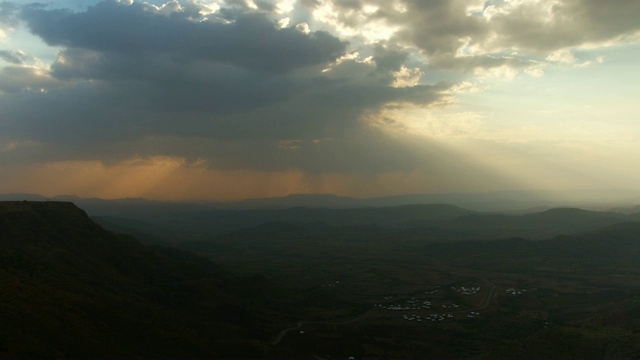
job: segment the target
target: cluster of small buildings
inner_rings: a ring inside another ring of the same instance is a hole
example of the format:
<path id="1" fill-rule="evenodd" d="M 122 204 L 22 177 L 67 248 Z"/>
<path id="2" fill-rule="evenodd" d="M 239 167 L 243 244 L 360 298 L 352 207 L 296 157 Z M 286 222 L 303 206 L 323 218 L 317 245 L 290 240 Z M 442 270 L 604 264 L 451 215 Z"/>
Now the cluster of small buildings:
<path id="1" fill-rule="evenodd" d="M 533 288 L 529 290 L 525 289 L 519 289 L 521 290 L 514 288 L 507 288 L 505 291 L 507 295 L 521 295 L 525 292 L 530 291 L 537 291 L 537 288 Z"/>
<path id="2" fill-rule="evenodd" d="M 421 302 L 415 298 L 410 298 L 412 299 L 406 301 L 406 304 L 394 304 L 390 305 L 380 304 L 376 304 L 373 306 L 387 310 L 398 311 L 416 310 L 431 309 L 432 302 L 426 300 Z M 389 296 L 384 298 L 385 300 L 389 300 L 393 297 Z"/>
<path id="3" fill-rule="evenodd" d="M 452 314 L 449 313 L 445 314 L 431 314 L 425 318 L 433 322 L 440 322 L 445 320 L 446 319 L 451 319 L 455 317 Z"/>
<path id="4" fill-rule="evenodd" d="M 451 287 L 451 289 L 455 291 L 460 295 L 473 295 L 479 292 L 481 288 L 479 287 L 469 287 L 471 288 L 463 287 L 458 288 L 454 287 Z"/>
<path id="5" fill-rule="evenodd" d="M 392 304 L 375 304 L 374 306 L 382 309 L 394 311 L 406 311 L 417 310 L 419 311 L 432 309 L 433 303 L 429 300 L 424 300 L 413 297 L 403 302 Z M 407 321 L 424 322 L 430 321 L 433 322 L 440 322 L 445 320 L 454 318 L 454 314 L 446 313 L 440 314 L 436 313 L 436 314 L 425 315 L 411 314 L 404 314 L 403 319 Z M 440 305 L 446 309 L 457 309 L 461 305 L 453 304 Z M 392 300 L 394 296 L 386 296 L 383 300 Z M 432 290 L 426 294 L 433 294 L 439 290 Z"/>
<path id="6" fill-rule="evenodd" d="M 430 300 L 418 299 L 414 297 L 396 300 L 394 305 L 389 302 L 394 301 L 394 296 L 385 296 L 384 300 L 389 303 L 382 303 L 374 304 L 374 306 L 385 310 L 406 312 L 418 310 L 416 311 L 430 310 L 434 306 Z M 406 321 L 422 322 L 440 322 L 456 318 L 454 314 L 461 311 L 461 305 L 452 303 L 446 304 L 439 304 L 437 308 L 447 309 L 453 313 L 437 313 L 426 315 L 419 315 L 415 313 L 411 314 L 403 314 L 402 319 Z M 450 287 L 459 295 L 464 296 L 477 294 L 481 289 L 481 287 L 466 287 Z M 480 312 L 472 311 L 466 315 L 466 319 L 474 319 L 480 317 Z M 514 288 L 508 288 L 507 293 L 517 294 L 523 290 L 518 290 Z M 436 289 L 424 293 L 431 295 L 439 291 Z"/>
<path id="7" fill-rule="evenodd" d="M 338 285 L 339 285 L 340 281 L 336 281 L 334 282 L 327 282 L 323 284 L 322 283 L 322 287 L 334 287 Z"/>
<path id="8" fill-rule="evenodd" d="M 451 304 L 449 305 L 443 304 L 442 307 L 446 309 L 453 308 L 451 309 L 459 308 L 459 305 L 455 304 Z"/>
<path id="9" fill-rule="evenodd" d="M 421 322 L 422 320 L 420 315 L 403 315 L 403 319 L 409 321 L 414 321 Z"/>
<path id="10" fill-rule="evenodd" d="M 475 318 L 481 314 L 478 312 L 472 312 L 474 311 L 470 312 L 471 313 L 467 315 L 467 319 L 468 318 L 472 319 Z"/>
<path id="11" fill-rule="evenodd" d="M 412 315 L 405 315 L 404 314 L 403 319 L 409 321 L 415 321 L 420 322 L 425 321 L 440 322 L 445 320 L 446 319 L 450 319 L 455 317 L 451 314 L 433 314 L 426 316 L 422 317 L 419 315 L 414 315 L 416 314 Z"/>

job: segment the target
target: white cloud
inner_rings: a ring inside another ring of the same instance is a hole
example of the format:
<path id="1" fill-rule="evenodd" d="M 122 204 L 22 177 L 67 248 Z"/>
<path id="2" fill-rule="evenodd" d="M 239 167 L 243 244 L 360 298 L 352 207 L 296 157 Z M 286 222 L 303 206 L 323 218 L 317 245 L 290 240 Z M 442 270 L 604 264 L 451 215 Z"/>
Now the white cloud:
<path id="1" fill-rule="evenodd" d="M 543 66 L 536 66 L 538 67 L 534 67 L 526 68 L 524 71 L 526 74 L 536 78 L 540 78 L 540 77 L 544 76 L 544 71 Z"/>
<path id="2" fill-rule="evenodd" d="M 480 67 L 474 69 L 474 75 L 479 79 L 485 81 L 489 79 L 501 79 L 512 80 L 519 74 L 519 69 L 506 65 L 496 67 L 488 68 L 484 68 Z"/>
<path id="3" fill-rule="evenodd" d="M 295 26 L 296 30 L 297 30 L 305 34 L 309 34 L 311 31 L 309 25 L 305 22 L 301 23 L 300 23 Z"/>
<path id="4" fill-rule="evenodd" d="M 455 85 L 451 88 L 451 92 L 454 94 L 469 93 L 474 93 L 481 92 L 482 88 L 478 87 L 475 83 L 468 81 L 464 81 L 460 83 Z"/>
<path id="5" fill-rule="evenodd" d="M 280 0 L 276 2 L 276 9 L 277 9 L 276 13 L 281 15 L 290 13 L 294 8 L 296 1 L 297 0 Z"/>
<path id="6" fill-rule="evenodd" d="M 556 51 L 547 56 L 546 60 L 552 62 L 556 62 L 568 64 L 573 64 L 577 61 L 573 53 L 570 49 L 560 49 Z"/>
<path id="7" fill-rule="evenodd" d="M 288 27 L 290 22 L 290 18 L 286 17 L 282 19 L 280 19 L 277 23 L 279 28 L 284 28 Z"/>
<path id="8" fill-rule="evenodd" d="M 410 69 L 403 65 L 399 71 L 392 73 L 396 77 L 392 86 L 397 87 L 406 87 L 415 86 L 419 84 L 421 79 L 424 74 L 420 68 L 416 68 Z"/>

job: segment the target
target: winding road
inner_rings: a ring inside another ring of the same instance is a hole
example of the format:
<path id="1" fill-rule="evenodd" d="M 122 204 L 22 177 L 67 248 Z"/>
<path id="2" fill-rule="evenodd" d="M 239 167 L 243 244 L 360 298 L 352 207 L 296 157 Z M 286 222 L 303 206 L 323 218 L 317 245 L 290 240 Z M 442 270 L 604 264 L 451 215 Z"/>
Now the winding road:
<path id="1" fill-rule="evenodd" d="M 477 308 L 474 310 L 480 310 L 484 309 L 489 306 L 493 298 L 496 289 L 496 285 L 492 282 L 485 278 L 480 278 L 491 286 L 488 294 L 483 303 Z"/>
<path id="2" fill-rule="evenodd" d="M 334 322 L 309 321 L 299 321 L 296 326 L 289 328 L 283 330 L 279 332 L 276 338 L 272 343 L 272 345 L 277 345 L 284 337 L 289 331 L 295 330 L 301 328 L 305 324 L 310 324 L 333 325 L 342 325 L 346 324 L 353 323 L 360 320 L 370 316 L 369 314 L 365 314 L 355 318 L 351 319 L 342 321 Z"/>

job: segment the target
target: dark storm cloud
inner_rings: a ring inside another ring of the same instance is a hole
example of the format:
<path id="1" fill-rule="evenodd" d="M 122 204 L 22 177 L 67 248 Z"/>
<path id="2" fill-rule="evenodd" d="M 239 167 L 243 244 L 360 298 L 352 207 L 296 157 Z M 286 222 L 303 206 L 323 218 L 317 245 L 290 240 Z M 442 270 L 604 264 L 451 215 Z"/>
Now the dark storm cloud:
<path id="1" fill-rule="evenodd" d="M 373 47 L 373 52 L 375 57 L 375 61 L 377 68 L 383 71 L 397 71 L 404 65 L 408 58 L 409 52 L 406 50 L 395 48 L 392 46 L 386 47 L 380 43 Z"/>
<path id="2" fill-rule="evenodd" d="M 439 99 L 448 88 L 449 84 L 426 85 L 404 88 L 391 88 L 383 80 L 364 75 L 362 79 L 317 77 L 301 79 L 287 78 L 270 78 L 262 81 L 234 76 L 231 70 L 227 79 L 220 75 L 198 82 L 181 79 L 128 80 L 83 82 L 44 93 L 32 94 L 26 93 L 19 96 L 0 98 L 0 114 L 6 119 L 16 118 L 16 122 L 5 131 L 19 131 L 22 135 L 42 139 L 71 141 L 75 138 L 106 141 L 155 135 L 201 136 L 217 139 L 301 138 L 306 139 L 328 136 L 361 126 L 359 119 L 363 112 L 374 110 L 390 102 L 430 103 Z M 55 78 L 34 75 L 33 83 L 43 85 Z M 340 65 L 351 69 L 369 66 L 345 62 Z"/>
<path id="3" fill-rule="evenodd" d="M 373 174 L 391 171 L 410 171 L 423 164 L 426 158 L 430 158 L 428 149 L 420 153 L 406 143 L 393 138 L 375 129 L 345 131 L 332 137 L 310 140 L 282 140 L 277 142 L 268 140 L 227 142 L 220 140 L 207 142 L 203 147 L 208 148 L 208 160 L 214 168 L 233 170 L 248 168 L 265 171 L 293 169 L 299 169 L 308 173 L 320 173 L 325 172 Z M 173 146 L 179 148 L 184 139 L 177 139 Z M 202 158 L 193 153 L 189 158 L 193 159 Z"/>
<path id="4" fill-rule="evenodd" d="M 22 64 L 23 61 L 25 57 L 23 53 L 12 51 L 4 50 L 0 50 L 0 59 L 13 64 Z"/>
<path id="5" fill-rule="evenodd" d="M 372 128 L 362 121 L 363 115 L 373 113 L 392 103 L 430 104 L 440 100 L 452 84 L 423 85 L 401 88 L 392 87 L 394 75 L 409 55 L 405 50 L 381 44 L 374 49 L 374 62 L 363 62 L 353 59 L 333 63 L 346 50 L 346 43 L 324 32 L 303 33 L 292 28 L 279 29 L 268 15 L 270 8 L 257 3 L 258 11 L 239 6 L 219 11 L 204 21 L 193 8 L 182 8 L 176 3 L 159 8 L 144 4 L 128 5 L 104 1 L 82 13 L 32 6 L 23 10 L 23 17 L 33 33 L 61 49 L 50 70 L 25 74 L 32 85 L 20 84 L 20 76 L 12 76 L 12 86 L 1 89 L 8 95 L 0 98 L 0 133 L 12 138 L 39 143 L 38 152 L 29 153 L 32 161 L 87 160 L 119 161 L 134 156 L 168 155 L 185 157 L 191 160 L 205 159 L 209 165 L 223 169 L 250 169 L 273 170 L 300 169 L 311 172 L 332 171 L 358 172 L 407 169 L 419 162 L 398 139 L 387 138 L 380 129 Z M 7 68 L 0 76 L 7 79 L 20 70 Z M 378 143 L 380 152 L 371 150 Z"/>
<path id="6" fill-rule="evenodd" d="M 16 26 L 18 24 L 18 20 L 17 15 L 19 11 L 19 6 L 14 3 L 4 1 L 6 2 L 0 2 L 0 29 L 3 27 L 7 27 L 11 28 Z"/>
<path id="7" fill-rule="evenodd" d="M 73 80 L 91 79 L 102 81 L 98 86 L 116 87 L 124 83 L 138 83 L 137 87 L 144 91 L 130 95 L 126 88 L 122 90 L 129 96 L 146 99 L 150 111 L 184 111 L 207 112 L 211 115 L 216 115 L 240 111 L 246 111 L 278 101 L 289 95 L 296 87 L 295 80 L 286 75 L 270 76 L 227 64 L 195 60 L 186 65 L 169 54 L 161 54 L 151 57 L 139 57 L 117 53 L 105 53 L 81 49 L 66 49 L 61 51 L 57 59 L 52 65 L 52 75 L 58 79 Z"/>
<path id="8" fill-rule="evenodd" d="M 24 66 L 15 66 L 11 65 L 0 69 L 0 95 L 3 93 L 7 94 L 29 92 L 40 92 L 44 89 L 54 88 L 60 85 L 60 81 L 53 78 L 40 69 Z M 0 98 L 0 103 L 4 101 L 11 101 L 11 97 Z M 10 108 L 13 106 L 7 103 L 5 108 Z"/>
<path id="9" fill-rule="evenodd" d="M 471 36 L 475 38 L 482 38 L 488 33 L 488 29 L 481 18 L 471 17 L 466 15 L 467 2 L 456 0 L 440 0 L 425 2 L 416 0 L 406 1 L 408 9 L 406 13 L 390 18 L 393 23 L 411 24 L 403 28 L 398 37 L 415 45 L 421 49 L 429 56 L 431 61 L 441 62 L 454 57 L 461 45 L 460 39 Z"/>
<path id="10" fill-rule="evenodd" d="M 616 39 L 622 36 L 632 34 L 640 30 L 640 23 L 637 18 L 640 13 L 640 2 L 635 0 L 604 1 L 596 0 L 564 0 L 555 5 L 547 12 L 543 11 L 535 4 L 530 4 L 523 6 L 508 14 L 499 14 L 491 19 L 491 23 L 503 38 L 502 43 L 507 46 L 512 46 L 543 53 L 563 48 L 597 43 Z"/>
<path id="11" fill-rule="evenodd" d="M 48 10 L 37 6 L 27 7 L 22 14 L 32 32 L 51 45 L 91 50 L 108 53 L 130 55 L 142 58 L 159 54 L 168 54 L 187 65 L 191 61 L 198 60 L 222 62 L 261 72 L 285 72 L 308 66 L 317 65 L 329 62 L 342 54 L 346 47 L 345 43 L 325 32 L 316 32 L 305 34 L 293 28 L 276 29 L 272 20 L 257 12 L 236 14 L 225 23 L 213 18 L 209 20 L 191 17 L 189 12 L 173 12 L 167 15 L 144 3 L 128 5 L 105 0 L 83 13 L 73 13 L 67 10 Z"/>
<path id="12" fill-rule="evenodd" d="M 45 93 L 17 93 L 10 104 L 0 101 L 0 111 L 4 120 L 0 122 L 0 131 L 4 134 L 11 133 L 15 138 L 32 139 L 39 143 L 38 152 L 28 153 L 32 161 L 54 161 L 59 159 L 118 161 L 137 156 L 171 155 L 184 157 L 191 161 L 206 159 L 208 164 L 218 169 L 232 169 L 277 170 L 298 169 L 308 172 L 338 171 L 364 173 L 408 170 L 424 162 L 424 156 L 416 156 L 402 140 L 391 138 L 375 128 L 368 129 L 357 121 L 365 108 L 373 108 L 391 99 L 430 101 L 438 98 L 438 88 L 418 87 L 412 95 L 409 89 L 365 91 L 365 84 L 344 88 L 337 81 L 327 83 L 283 102 L 249 113 L 241 113 L 218 117 L 215 121 L 194 112 L 176 114 L 151 110 L 135 94 L 145 89 L 129 84 L 129 92 L 121 93 L 122 88 L 111 89 L 86 83 Z M 6 163 L 17 155 L 6 154 Z M 22 120 L 7 124 L 6 119 L 18 119 Z M 294 142 L 297 147 L 285 146 Z"/>

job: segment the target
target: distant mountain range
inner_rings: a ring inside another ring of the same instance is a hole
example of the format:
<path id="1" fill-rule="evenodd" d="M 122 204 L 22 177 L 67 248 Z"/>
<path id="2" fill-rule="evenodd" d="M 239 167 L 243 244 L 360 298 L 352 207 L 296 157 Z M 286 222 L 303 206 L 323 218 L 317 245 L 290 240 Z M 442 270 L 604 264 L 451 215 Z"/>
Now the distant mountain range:
<path id="1" fill-rule="evenodd" d="M 430 205 L 412 205 L 372 208 L 351 208 L 343 209 L 309 208 L 239 210 L 202 210 L 164 213 L 157 210 L 153 218 L 146 215 L 134 219 L 109 216 L 98 216 L 93 219 L 108 229 L 134 235 L 142 241 L 150 243 L 179 243 L 188 241 L 213 239 L 237 231 L 254 231 L 259 234 L 267 230 L 272 235 L 280 230 L 287 232 L 294 230 L 301 236 L 314 236 L 324 233 L 350 233 L 356 230 L 374 237 L 378 233 L 393 233 L 398 237 L 416 237 L 428 241 L 484 240 L 514 237 L 541 240 L 561 235 L 579 234 L 619 223 L 640 221 L 640 213 L 620 213 L 601 211 L 591 211 L 574 208 L 555 208 L 534 213 L 516 214 L 504 214 L 473 211 L 451 205 L 434 204 Z"/>
<path id="2" fill-rule="evenodd" d="M 592 210 L 553 206 L 553 201 L 534 200 L 537 194 L 525 192 L 501 192 L 482 194 L 410 195 L 371 199 L 358 199 L 328 195 L 292 195 L 280 198 L 258 199 L 229 203 L 196 203 L 153 201 L 138 198 L 113 200 L 95 199 L 85 199 L 73 196 L 56 196 L 48 201 L 72 201 L 103 226 L 112 230 L 133 235 L 145 243 L 176 243 L 201 239 L 243 229 L 248 229 L 270 223 L 295 224 L 299 225 L 320 224 L 331 227 L 376 226 L 401 232 L 407 236 L 418 236 L 432 240 L 458 240 L 521 237 L 538 240 L 556 236 L 574 234 L 627 221 L 640 221 L 640 213 L 635 203 L 591 205 Z M 47 201 L 44 197 L 27 194 L 0 195 L 0 200 L 34 200 Z M 628 193 L 612 191 L 606 194 L 591 194 L 591 196 L 625 196 L 629 202 L 634 198 Z M 502 212 L 479 209 L 503 206 Z M 455 202 L 475 204 L 475 208 L 462 207 Z M 592 209 L 606 209 L 613 207 L 615 211 L 596 211 Z M 436 200 L 451 200 L 448 204 Z M 523 206 L 516 212 L 516 204 Z"/>
<path id="3" fill-rule="evenodd" d="M 210 209 L 244 210 L 251 209 L 284 209 L 296 207 L 321 208 L 354 208 L 428 204 L 449 204 L 476 211 L 506 212 L 511 211 L 525 212 L 532 210 L 537 211 L 547 208 L 565 206 L 600 209 L 617 207 L 621 210 L 640 204 L 640 192 L 621 190 L 579 190 L 575 191 L 510 191 L 479 193 L 411 194 L 368 198 L 363 199 L 329 194 L 294 194 L 282 197 L 250 199 L 238 201 L 222 202 L 175 202 L 157 201 L 135 198 L 108 200 L 93 198 L 82 198 L 72 195 L 62 195 L 49 198 L 34 194 L 0 194 L 0 201 L 21 200 L 44 201 L 49 200 L 74 202 L 92 215 L 109 216 L 110 209 L 115 206 L 119 210 L 148 208 L 171 208 L 177 211 L 185 210 Z"/>
<path id="4" fill-rule="evenodd" d="M 543 207 L 574 206 L 580 207 L 589 206 L 600 206 L 604 204 L 636 204 L 640 202 L 640 192 L 620 190 L 583 190 L 581 191 L 509 191 L 478 193 L 409 194 L 359 199 L 351 197 L 337 196 L 329 194 L 295 194 L 283 197 L 251 199 L 223 204 L 225 208 L 244 209 L 271 208 L 310 207 L 341 208 L 394 206 L 420 204 L 436 204 L 441 203 L 454 205 L 478 211 L 502 211 L 525 210 L 530 208 Z"/>

